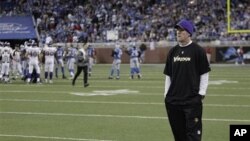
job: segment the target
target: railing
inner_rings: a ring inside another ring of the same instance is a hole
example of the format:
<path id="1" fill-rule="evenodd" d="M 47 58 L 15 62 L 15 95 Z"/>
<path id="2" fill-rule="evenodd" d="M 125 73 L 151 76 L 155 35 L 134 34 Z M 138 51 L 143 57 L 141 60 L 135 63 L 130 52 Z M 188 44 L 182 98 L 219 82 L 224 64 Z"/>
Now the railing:
<path id="1" fill-rule="evenodd" d="M 212 41 L 208 42 L 199 42 L 197 43 L 203 47 L 233 47 L 250 47 L 250 41 Z M 141 46 L 139 45 L 144 44 L 148 47 L 172 47 L 176 45 L 177 43 L 178 42 L 160 41 L 158 42 L 135 42 L 136 46 Z M 93 45 L 93 47 L 98 48 L 112 48 L 115 46 L 116 42 L 104 42 L 100 43 L 87 43 Z M 57 43 L 57 45 L 60 45 L 66 47 L 75 46 L 79 46 L 81 47 L 85 44 L 83 43 Z M 119 42 L 120 45 L 124 47 L 128 47 L 129 46 L 129 42 Z"/>

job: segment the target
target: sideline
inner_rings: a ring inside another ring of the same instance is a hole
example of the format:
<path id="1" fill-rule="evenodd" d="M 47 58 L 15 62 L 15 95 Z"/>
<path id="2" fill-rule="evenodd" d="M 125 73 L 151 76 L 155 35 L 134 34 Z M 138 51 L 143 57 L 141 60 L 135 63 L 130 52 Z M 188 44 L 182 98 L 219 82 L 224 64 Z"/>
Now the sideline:
<path id="1" fill-rule="evenodd" d="M 18 115 L 29 115 L 46 116 L 61 116 L 78 117 L 94 117 L 117 118 L 126 118 L 143 119 L 152 119 L 161 120 L 165 120 L 168 118 L 166 117 L 162 117 L 144 116 L 137 116 L 119 115 L 109 115 L 91 114 L 75 114 L 57 113 L 48 113 L 30 112 L 0 112 L 0 114 Z M 223 119 L 211 118 L 213 119 L 204 118 L 203 121 L 209 121 L 226 122 L 250 122 L 250 120 L 242 119 Z"/>
<path id="2" fill-rule="evenodd" d="M 163 103 L 152 102 L 146 103 L 148 102 L 125 102 L 103 101 L 84 101 L 68 100 L 43 100 L 27 99 L 0 99 L 0 101 L 17 102 L 33 102 L 50 103 L 77 103 L 94 104 L 116 104 L 133 105 L 160 105 L 160 106 L 165 104 Z M 209 107 L 235 107 L 246 108 L 250 108 L 250 105 L 235 105 L 219 104 L 204 104 L 204 106 Z"/>
<path id="3" fill-rule="evenodd" d="M 111 140 L 103 140 L 93 139 L 89 139 L 73 138 L 58 137 L 54 137 L 40 136 L 35 136 L 19 135 L 4 134 L 0 134 L 0 137 L 8 137 L 23 138 L 29 138 L 40 139 L 44 139 L 59 140 L 63 140 L 78 141 L 113 141 Z"/>
<path id="4" fill-rule="evenodd" d="M 0 94 L 13 93 L 13 94 L 30 93 L 34 94 L 35 93 L 41 93 L 58 94 L 67 94 L 78 93 L 78 92 L 62 91 L 22 91 L 16 90 L 12 91 L 8 90 L 3 90 L 1 91 L 0 89 Z M 206 97 L 211 97 L 209 96 L 214 97 L 250 97 L 250 95 L 244 94 L 208 94 L 210 93 L 206 94 Z M 138 96 L 142 95 L 149 96 L 162 96 L 163 98 L 163 94 L 159 93 L 156 94 L 151 92 L 145 92 L 143 93 L 133 93 L 132 95 L 138 95 Z M 243 90 L 247 90 L 244 88 L 234 88 L 232 89 Z M 126 94 L 128 95 L 130 95 L 132 94 L 130 93 Z M 250 87 L 248 88 L 249 90 L 250 88 Z M 224 89 L 223 87 L 222 89 Z M 90 91 L 89 93 L 91 93 Z"/>

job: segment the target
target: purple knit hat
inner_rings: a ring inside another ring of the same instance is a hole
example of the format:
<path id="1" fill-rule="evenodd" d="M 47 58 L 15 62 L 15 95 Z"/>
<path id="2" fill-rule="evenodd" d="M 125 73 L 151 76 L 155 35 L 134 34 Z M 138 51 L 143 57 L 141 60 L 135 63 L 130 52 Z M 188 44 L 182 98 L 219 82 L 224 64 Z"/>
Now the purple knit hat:
<path id="1" fill-rule="evenodd" d="M 192 36 L 192 33 L 193 35 L 195 28 L 194 30 L 194 26 L 192 22 L 185 19 L 182 19 L 182 20 L 178 22 L 175 26 L 175 28 L 178 28 L 179 27 L 185 30 Z"/>

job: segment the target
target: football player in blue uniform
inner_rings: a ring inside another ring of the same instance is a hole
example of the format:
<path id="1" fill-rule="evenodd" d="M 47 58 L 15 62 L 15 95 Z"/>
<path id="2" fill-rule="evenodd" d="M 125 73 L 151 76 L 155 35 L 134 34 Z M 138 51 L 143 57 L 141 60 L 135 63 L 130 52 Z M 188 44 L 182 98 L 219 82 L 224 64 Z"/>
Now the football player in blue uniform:
<path id="1" fill-rule="evenodd" d="M 134 79 L 134 75 L 137 74 L 139 80 L 140 79 L 141 79 L 140 65 L 139 60 L 141 53 L 138 48 L 137 48 L 135 43 L 132 43 L 132 47 L 128 48 L 127 52 L 130 57 L 130 78 L 133 79 Z"/>
<path id="2" fill-rule="evenodd" d="M 77 55 L 77 48 L 73 46 L 72 45 L 69 49 L 68 47 L 67 58 L 67 64 L 68 68 L 71 78 L 72 80 L 74 76 L 74 69 L 75 59 Z"/>
<path id="3" fill-rule="evenodd" d="M 113 75 L 116 70 L 116 79 L 120 79 L 120 69 L 121 61 L 122 53 L 122 49 L 121 49 L 119 44 L 116 44 L 114 50 L 113 49 L 112 54 L 111 56 L 113 57 L 113 61 L 110 73 L 109 79 L 113 79 Z"/>
<path id="4" fill-rule="evenodd" d="M 95 63 L 96 59 L 95 61 L 96 57 L 96 51 L 93 47 L 93 46 L 89 44 L 86 51 L 87 53 L 88 59 L 89 57 L 88 70 L 89 76 L 91 76 L 92 72 L 92 68 Z"/>
<path id="5" fill-rule="evenodd" d="M 65 79 L 66 79 L 64 68 L 64 59 L 63 61 L 64 57 L 64 48 L 60 45 L 59 45 L 56 51 L 55 57 L 56 59 L 56 65 L 55 74 L 57 79 L 58 77 L 58 70 L 60 66 L 61 68 L 62 78 Z"/>

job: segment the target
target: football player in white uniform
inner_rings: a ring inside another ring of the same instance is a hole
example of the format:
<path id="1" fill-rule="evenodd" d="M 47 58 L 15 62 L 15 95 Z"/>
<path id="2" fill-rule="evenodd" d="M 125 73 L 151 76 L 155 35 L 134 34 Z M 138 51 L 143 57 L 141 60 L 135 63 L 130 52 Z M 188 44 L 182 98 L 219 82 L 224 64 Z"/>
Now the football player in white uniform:
<path id="1" fill-rule="evenodd" d="M 21 64 L 21 52 L 19 47 L 17 46 L 16 46 L 13 52 L 13 56 L 12 54 L 13 58 L 12 62 L 13 68 L 12 66 L 13 70 L 12 71 L 14 75 L 15 80 L 19 74 L 22 78 L 23 76 L 23 74 Z"/>
<path id="2" fill-rule="evenodd" d="M 10 68 L 10 64 L 12 57 L 11 53 L 12 54 L 11 50 L 10 45 L 7 41 L 6 43 L 5 41 L 4 46 L 2 49 L 0 57 L 2 63 L 1 67 L 1 71 L 0 78 L 2 80 L 6 83 L 9 82 L 9 76 Z"/>
<path id="3" fill-rule="evenodd" d="M 39 60 L 39 56 L 41 52 L 41 49 L 36 45 L 38 44 L 34 43 L 31 48 L 27 48 L 26 52 L 26 56 L 30 57 L 29 58 L 29 62 L 28 63 L 29 67 L 28 74 L 27 83 L 30 83 L 31 79 L 31 73 L 32 75 L 34 68 L 36 72 L 36 74 L 35 78 L 37 79 L 37 83 L 40 83 L 40 73 L 41 69 L 40 71 Z"/>
<path id="4" fill-rule="evenodd" d="M 52 79 L 53 79 L 54 64 L 55 56 L 56 48 L 51 45 L 53 44 L 49 43 L 48 45 L 45 45 L 44 49 L 43 47 L 43 52 L 45 56 L 45 64 L 44 68 L 45 74 L 45 83 L 47 83 L 48 81 L 48 76 L 49 74 L 49 83 L 53 83 Z"/>

